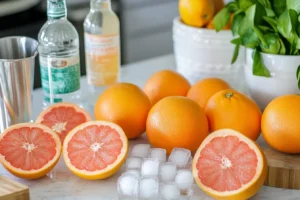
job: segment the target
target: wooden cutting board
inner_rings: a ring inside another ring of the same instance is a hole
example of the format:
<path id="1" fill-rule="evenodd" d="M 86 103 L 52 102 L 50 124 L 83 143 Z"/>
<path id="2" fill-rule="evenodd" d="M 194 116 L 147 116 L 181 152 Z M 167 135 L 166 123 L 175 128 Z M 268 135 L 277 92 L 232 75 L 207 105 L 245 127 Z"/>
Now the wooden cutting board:
<path id="1" fill-rule="evenodd" d="M 264 147 L 266 148 L 263 148 L 265 154 L 267 158 L 268 164 L 268 175 L 266 180 L 265 185 L 272 187 L 284 188 L 289 189 L 296 189 L 300 190 L 300 155 L 294 155 L 282 153 L 276 150 L 275 150 L 268 146 Z"/>
<path id="2" fill-rule="evenodd" d="M 11 180 L 5 177 L 1 176 L 0 177 L 0 200 L 28 200 L 30 199 L 29 194 L 29 188 L 26 186 L 17 182 Z"/>

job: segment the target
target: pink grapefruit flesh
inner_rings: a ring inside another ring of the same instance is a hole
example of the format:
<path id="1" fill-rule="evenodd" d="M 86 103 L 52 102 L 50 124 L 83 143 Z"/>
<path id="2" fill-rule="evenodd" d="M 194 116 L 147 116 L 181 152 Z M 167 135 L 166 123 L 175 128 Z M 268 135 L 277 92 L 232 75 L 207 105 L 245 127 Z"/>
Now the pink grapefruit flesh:
<path id="1" fill-rule="evenodd" d="M 0 136 L 0 160 L 6 169 L 17 176 L 23 178 L 34 179 L 43 176 L 51 170 L 54 166 L 58 159 L 60 155 L 61 147 L 61 143 L 58 137 L 52 130 L 45 126 L 40 124 L 26 123 L 12 126 L 4 131 Z"/>
<path id="2" fill-rule="evenodd" d="M 258 162 L 257 157 L 255 153 L 245 142 L 241 141 L 235 136 L 228 136 L 224 137 L 220 137 L 212 139 L 210 143 L 205 146 L 200 154 L 200 156 L 197 163 L 198 175 L 204 185 L 213 189 L 220 192 L 236 190 L 242 187 L 242 185 L 249 183 L 253 179 L 255 175 Z"/>
<path id="3" fill-rule="evenodd" d="M 128 142 L 125 134 L 121 128 L 117 124 L 100 121 L 93 122 L 88 122 L 81 125 L 71 131 L 67 136 L 64 143 L 63 152 L 67 165 L 74 173 L 83 178 L 92 179 L 100 179 L 105 178 L 113 174 L 120 168 L 126 157 L 128 149 Z"/>
<path id="4" fill-rule="evenodd" d="M 266 178 L 267 172 L 267 166 L 265 157 L 258 145 L 253 141 L 236 131 L 229 129 L 221 129 L 210 134 L 202 143 L 194 156 L 193 165 L 193 172 L 197 185 L 208 194 L 217 199 L 229 199 L 244 200 L 249 198 L 255 194 L 263 184 Z"/>
<path id="5" fill-rule="evenodd" d="M 51 106 L 49 107 L 40 114 L 37 120 L 37 122 L 45 125 L 50 128 L 57 133 L 60 138 L 62 144 L 64 140 L 66 135 L 74 128 L 79 125 L 83 123 L 91 120 L 90 116 L 85 110 L 78 106 L 70 103 L 58 103 Z"/>

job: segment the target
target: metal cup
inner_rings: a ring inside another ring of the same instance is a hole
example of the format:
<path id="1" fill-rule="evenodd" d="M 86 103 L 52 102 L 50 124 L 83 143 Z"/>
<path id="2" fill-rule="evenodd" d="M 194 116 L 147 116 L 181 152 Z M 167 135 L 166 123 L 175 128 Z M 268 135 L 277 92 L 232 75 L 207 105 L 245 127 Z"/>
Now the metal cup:
<path id="1" fill-rule="evenodd" d="M 0 131 L 2 132 L 11 125 L 19 123 L 27 122 L 31 121 L 32 115 L 32 92 L 33 88 L 34 72 L 35 58 L 39 52 L 37 52 L 38 42 L 35 40 L 30 38 L 24 37 L 6 37 L 0 39 L 0 118 L 1 116 L 0 125 Z"/>

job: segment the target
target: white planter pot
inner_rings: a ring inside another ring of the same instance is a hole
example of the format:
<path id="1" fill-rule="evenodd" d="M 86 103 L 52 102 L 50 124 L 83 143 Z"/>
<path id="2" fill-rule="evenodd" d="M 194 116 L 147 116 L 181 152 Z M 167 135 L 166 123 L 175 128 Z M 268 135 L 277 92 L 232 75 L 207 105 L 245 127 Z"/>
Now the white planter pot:
<path id="1" fill-rule="evenodd" d="M 232 65 L 231 61 L 234 49 L 234 45 L 230 43 L 233 38 L 231 31 L 229 30 L 217 32 L 213 30 L 202 28 L 196 28 L 183 24 L 179 18 L 175 18 L 173 21 L 173 31 L 174 53 L 178 72 L 182 74 L 193 84 L 204 78 L 211 77 L 216 77 L 221 78 L 229 83 L 234 88 L 238 90 L 243 90 L 244 86 L 243 69 L 245 52 L 243 47 L 240 50 L 240 54 L 236 63 Z"/>
<path id="2" fill-rule="evenodd" d="M 267 67 L 271 74 L 270 78 L 258 76 L 253 75 L 252 70 L 253 61 L 252 57 L 253 49 L 246 49 L 246 64 L 244 70 L 246 82 L 248 87 L 248 91 L 251 96 L 257 103 L 262 110 L 275 98 L 287 94 L 294 94 L 299 92 L 297 81 L 296 74 L 297 69 L 300 64 L 300 56 L 295 56 L 277 55 L 261 53 L 264 65 Z"/>

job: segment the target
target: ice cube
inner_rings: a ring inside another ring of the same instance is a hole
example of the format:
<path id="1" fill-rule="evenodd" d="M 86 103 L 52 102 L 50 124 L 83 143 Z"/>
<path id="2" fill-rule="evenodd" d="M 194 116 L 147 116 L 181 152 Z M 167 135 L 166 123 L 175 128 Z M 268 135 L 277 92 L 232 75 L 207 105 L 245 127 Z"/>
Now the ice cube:
<path id="1" fill-rule="evenodd" d="M 132 174 L 127 172 L 125 172 L 118 178 L 117 187 L 119 197 L 130 197 L 135 198 L 138 194 L 138 188 L 139 180 L 138 176 Z"/>
<path id="2" fill-rule="evenodd" d="M 163 184 L 162 183 L 161 189 L 161 193 L 164 199 L 165 200 L 178 200 L 180 197 L 180 191 L 178 187 L 175 182 L 168 182 Z"/>
<path id="3" fill-rule="evenodd" d="M 140 177 L 141 174 L 140 169 L 127 169 L 126 172 L 130 173 L 138 177 Z"/>
<path id="4" fill-rule="evenodd" d="M 154 158 L 158 159 L 161 163 L 165 163 L 166 161 L 166 150 L 161 148 L 152 148 L 150 151 L 150 158 Z"/>
<path id="5" fill-rule="evenodd" d="M 149 176 L 142 176 L 139 183 L 139 198 L 142 199 L 157 199 L 159 194 L 159 181 L 157 177 Z"/>
<path id="6" fill-rule="evenodd" d="M 169 161 L 174 163 L 179 168 L 184 168 L 188 166 L 191 156 L 191 151 L 187 149 L 181 148 L 174 148 L 171 153 L 169 157 Z"/>
<path id="7" fill-rule="evenodd" d="M 131 157 L 135 157 L 146 158 L 149 156 L 150 146 L 149 144 L 138 144 L 134 146 L 133 147 L 131 151 Z"/>
<path id="8" fill-rule="evenodd" d="M 175 180 L 175 181 L 180 190 L 186 190 L 192 188 L 192 186 L 194 182 L 194 180 L 193 175 L 191 170 L 183 169 L 179 170 L 178 171 L 176 175 Z"/>
<path id="9" fill-rule="evenodd" d="M 175 177 L 177 173 L 177 169 L 175 164 L 170 162 L 166 162 L 161 165 L 159 174 L 161 181 L 165 182 L 168 181 L 174 181 L 175 179 Z"/>
<path id="10" fill-rule="evenodd" d="M 126 169 L 140 169 L 143 161 L 142 158 L 136 157 L 131 157 L 127 159 L 126 164 Z"/>
<path id="11" fill-rule="evenodd" d="M 141 170 L 141 174 L 144 176 L 158 176 L 159 170 L 159 166 L 160 164 L 158 160 L 157 159 L 149 158 L 145 158 L 143 162 Z"/>

